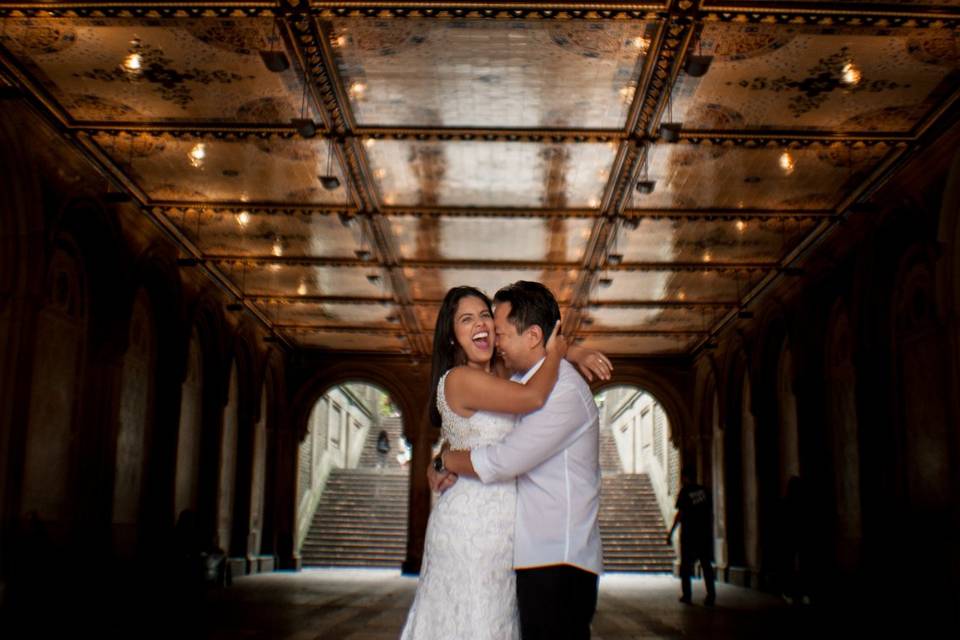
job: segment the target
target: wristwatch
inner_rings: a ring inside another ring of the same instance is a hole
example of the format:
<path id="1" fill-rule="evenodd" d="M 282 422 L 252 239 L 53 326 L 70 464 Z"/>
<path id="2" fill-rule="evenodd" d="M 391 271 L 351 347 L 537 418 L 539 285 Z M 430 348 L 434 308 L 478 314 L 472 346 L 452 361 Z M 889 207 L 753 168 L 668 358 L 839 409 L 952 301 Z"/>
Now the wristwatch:
<path id="1" fill-rule="evenodd" d="M 434 470 L 438 473 L 444 473 L 446 470 L 442 456 L 442 451 L 437 454 L 433 460 L 433 466 Z"/>

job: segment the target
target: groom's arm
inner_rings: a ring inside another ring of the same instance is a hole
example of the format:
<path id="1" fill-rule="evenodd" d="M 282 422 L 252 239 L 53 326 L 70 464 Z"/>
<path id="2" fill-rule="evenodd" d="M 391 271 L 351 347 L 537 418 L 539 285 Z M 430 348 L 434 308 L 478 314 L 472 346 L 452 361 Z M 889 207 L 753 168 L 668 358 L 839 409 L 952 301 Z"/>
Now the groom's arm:
<path id="1" fill-rule="evenodd" d="M 578 388 L 572 384 L 558 384 L 546 406 L 542 409 L 526 416 L 502 441 L 470 451 L 449 451 L 444 454 L 444 466 L 456 474 L 479 477 L 483 483 L 508 480 L 529 471 L 565 448 L 577 438 L 583 429 L 590 426 L 592 419 L 587 402 L 593 402 L 592 397 L 585 398 Z"/>

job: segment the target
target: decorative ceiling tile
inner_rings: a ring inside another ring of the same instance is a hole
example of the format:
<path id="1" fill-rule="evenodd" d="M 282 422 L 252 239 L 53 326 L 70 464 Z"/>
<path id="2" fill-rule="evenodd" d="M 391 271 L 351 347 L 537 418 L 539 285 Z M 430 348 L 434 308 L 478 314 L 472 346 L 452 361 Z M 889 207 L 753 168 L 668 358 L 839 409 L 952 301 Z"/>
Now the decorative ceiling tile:
<path id="1" fill-rule="evenodd" d="M 403 271 L 415 300 L 442 300 L 450 288 L 457 286 L 473 286 L 492 298 L 499 289 L 518 280 L 539 281 L 550 289 L 561 304 L 567 302 L 572 294 L 576 274 L 570 275 L 563 270 L 479 269 L 430 269 L 405 267 Z"/>
<path id="2" fill-rule="evenodd" d="M 396 22 L 361 19 L 333 20 L 331 42 L 355 119 L 363 125 L 542 128 L 622 128 L 656 27 L 640 20 L 604 23 L 579 21 L 504 21 L 474 20 L 443 21 L 411 18 Z"/>
<path id="3" fill-rule="evenodd" d="M 611 272 L 607 275 L 612 281 L 608 287 L 596 286 L 592 293 L 592 299 L 603 301 L 639 301 L 714 302 L 733 303 L 763 276 L 763 272 L 755 270 L 747 270 L 697 271 L 623 271 Z"/>
<path id="4" fill-rule="evenodd" d="M 591 218 L 518 218 L 430 216 L 391 216 L 390 224 L 404 260 L 498 260 L 564 262 L 578 262 L 583 259 L 595 220 Z"/>
<path id="5" fill-rule="evenodd" d="M 361 242 L 360 233 L 355 225 L 343 226 L 337 216 L 328 214 L 302 214 L 266 213 L 248 210 L 217 211 L 196 209 L 176 210 L 167 210 L 166 216 L 207 256 L 275 257 L 316 257 L 355 258 L 358 252 L 367 248 Z"/>
<path id="6" fill-rule="evenodd" d="M 0 42 L 12 52 L 74 120 L 134 123 L 210 123 L 287 124 L 302 113 L 319 121 L 315 112 L 304 106 L 302 77 L 294 65 L 279 74 L 269 71 L 260 59 L 259 50 L 286 50 L 271 18 L 224 19 L 212 18 L 151 20 L 129 19 L 5 19 Z"/>
<path id="7" fill-rule="evenodd" d="M 698 53 L 714 57 L 708 72 L 698 79 L 682 73 L 673 95 L 673 118 L 687 129 L 774 129 L 859 132 L 907 132 L 958 86 L 960 79 L 960 58 L 955 35 L 947 29 L 881 28 L 725 23 L 708 23 L 704 27 Z"/>
<path id="8" fill-rule="evenodd" d="M 583 143 L 547 144 L 526 142 L 370 140 L 365 144 L 382 201 L 387 205 L 569 208 L 598 208 L 616 151 L 616 143 Z"/>
<path id="9" fill-rule="evenodd" d="M 647 307 L 625 308 L 595 307 L 585 312 L 590 324 L 582 323 L 581 330 L 586 332 L 603 330 L 683 331 L 702 331 L 710 327 L 730 309 L 722 307 Z"/>
<path id="10" fill-rule="evenodd" d="M 634 193 L 631 206 L 635 209 L 703 209 L 710 208 L 776 210 L 830 210 L 855 189 L 891 150 L 886 144 L 854 149 L 843 144 L 819 145 L 796 149 L 750 148 L 685 144 L 656 144 L 651 147 L 648 178 L 656 183 L 652 194 Z"/>
<path id="11" fill-rule="evenodd" d="M 407 348 L 407 344 L 399 334 L 374 332 L 370 333 L 351 333 L 296 329 L 282 329 L 281 333 L 303 348 L 320 348 L 332 350 L 371 352 L 400 352 Z"/>
<path id="12" fill-rule="evenodd" d="M 813 218 L 772 218 L 725 220 L 644 218 L 637 221 L 639 226 L 634 230 L 621 228 L 615 248 L 616 253 L 622 254 L 624 262 L 679 262 L 683 263 L 776 262 L 788 253 L 821 222 Z"/>
<path id="13" fill-rule="evenodd" d="M 388 279 L 379 267 L 362 268 L 358 267 L 327 267 L 256 263 L 248 264 L 232 262 L 226 264 L 218 263 L 220 267 L 243 293 L 249 295 L 264 295 L 290 297 L 305 296 L 341 296 L 382 298 L 390 295 Z M 367 278 L 372 275 L 375 279 Z"/>
<path id="14" fill-rule="evenodd" d="M 285 301 L 278 304 L 273 302 L 257 301 L 258 307 L 279 325 L 342 327 L 364 327 L 386 329 L 396 331 L 400 329 L 396 321 L 398 311 L 396 306 L 390 303 L 364 304 L 332 302 L 319 302 L 295 300 Z"/>
<path id="15" fill-rule="evenodd" d="M 582 346 L 600 351 L 608 355 L 661 355 L 678 354 L 687 352 L 698 342 L 702 340 L 703 336 L 677 335 L 644 335 L 634 336 L 584 335 Z"/>
<path id="16" fill-rule="evenodd" d="M 341 205 L 347 203 L 346 182 L 339 164 L 334 160 L 331 168 L 341 185 L 334 190 L 325 190 L 318 177 L 328 171 L 328 146 L 323 140 L 285 139 L 279 138 L 263 139 L 225 140 L 186 137 L 180 138 L 169 135 L 120 135 L 96 134 L 92 138 L 151 199 L 160 201 L 211 202 L 257 202 L 287 204 L 326 204 Z"/>

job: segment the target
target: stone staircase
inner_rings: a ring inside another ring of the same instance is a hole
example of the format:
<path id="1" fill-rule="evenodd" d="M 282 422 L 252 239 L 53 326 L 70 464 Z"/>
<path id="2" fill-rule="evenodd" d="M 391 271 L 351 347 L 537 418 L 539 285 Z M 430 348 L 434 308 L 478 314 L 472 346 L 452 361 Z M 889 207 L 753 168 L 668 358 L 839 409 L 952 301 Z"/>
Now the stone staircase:
<path id="1" fill-rule="evenodd" d="M 358 469 L 335 469 L 329 477 L 310 529 L 301 548 L 301 559 L 304 567 L 372 567 L 399 568 L 406 556 L 409 479 L 409 468 L 400 466 L 395 456 L 402 450 L 400 418 L 387 418 L 382 420 L 381 428 L 387 430 L 391 446 L 384 469 L 375 469 L 378 459 L 376 445 L 379 429 L 371 428 L 364 446 Z"/>
<path id="2" fill-rule="evenodd" d="M 665 544 L 665 537 L 667 532 L 650 479 L 646 474 L 623 474 L 613 435 L 608 428 L 602 426 L 600 438 L 600 460 L 603 477 L 600 506 L 600 528 L 604 560 L 604 569 L 608 572 L 644 572 L 651 573 L 672 572 L 674 559 L 673 548 Z"/>
<path id="3" fill-rule="evenodd" d="M 301 551 L 302 566 L 323 567 L 400 567 L 406 555 L 409 468 L 398 465 L 396 455 L 401 451 L 400 418 L 383 419 L 382 428 L 387 430 L 392 445 L 384 469 L 375 468 L 377 462 L 376 441 L 380 430 L 371 428 L 357 469 L 336 470 L 331 473 Z M 601 467 L 603 474 L 600 511 L 600 526 L 606 572 L 671 572 L 674 560 L 673 549 L 664 543 L 666 530 L 650 480 L 645 474 L 622 474 L 615 442 L 609 430 L 602 428 L 600 444 Z"/>

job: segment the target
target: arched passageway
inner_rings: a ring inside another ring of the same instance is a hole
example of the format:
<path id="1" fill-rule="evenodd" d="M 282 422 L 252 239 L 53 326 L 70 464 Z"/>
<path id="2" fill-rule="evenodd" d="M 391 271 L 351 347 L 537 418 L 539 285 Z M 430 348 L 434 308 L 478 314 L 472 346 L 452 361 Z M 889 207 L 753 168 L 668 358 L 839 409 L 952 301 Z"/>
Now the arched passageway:
<path id="1" fill-rule="evenodd" d="M 297 512 L 297 548 L 302 566 L 333 566 L 400 567 L 406 557 L 409 484 L 411 449 L 403 434 L 403 417 L 387 392 L 366 382 L 345 382 L 329 388 L 315 403 L 308 417 L 305 435 L 298 449 Z"/>
<path id="2" fill-rule="evenodd" d="M 606 571 L 653 572 L 669 572 L 673 570 L 674 550 L 665 545 L 663 539 L 675 512 L 674 508 L 679 484 L 680 453 L 671 440 L 670 423 L 666 411 L 653 395 L 635 386 L 612 386 L 599 391 L 595 396 L 600 416 L 600 461 L 603 480 L 601 495 L 600 527 Z"/>

